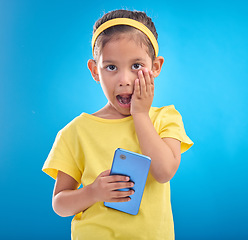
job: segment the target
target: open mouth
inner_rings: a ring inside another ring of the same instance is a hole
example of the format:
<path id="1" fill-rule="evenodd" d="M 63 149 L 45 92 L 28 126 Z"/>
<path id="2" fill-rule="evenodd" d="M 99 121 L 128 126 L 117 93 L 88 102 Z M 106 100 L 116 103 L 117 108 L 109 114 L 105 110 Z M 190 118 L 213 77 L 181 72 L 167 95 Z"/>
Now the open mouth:
<path id="1" fill-rule="evenodd" d="M 116 97 L 118 101 L 120 104 L 129 105 L 131 103 L 131 99 L 132 95 L 130 93 L 129 95 L 125 94 L 126 95 L 117 95 L 117 97 Z"/>

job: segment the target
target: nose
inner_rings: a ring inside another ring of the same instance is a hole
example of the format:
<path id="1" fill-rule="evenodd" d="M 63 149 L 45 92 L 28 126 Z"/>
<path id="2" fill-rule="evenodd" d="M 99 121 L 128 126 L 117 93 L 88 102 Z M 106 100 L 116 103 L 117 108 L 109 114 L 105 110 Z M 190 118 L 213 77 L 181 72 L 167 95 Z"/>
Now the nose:
<path id="1" fill-rule="evenodd" d="M 130 72 L 128 71 L 121 71 L 119 77 L 119 86 L 131 86 L 132 82 L 132 76 Z"/>

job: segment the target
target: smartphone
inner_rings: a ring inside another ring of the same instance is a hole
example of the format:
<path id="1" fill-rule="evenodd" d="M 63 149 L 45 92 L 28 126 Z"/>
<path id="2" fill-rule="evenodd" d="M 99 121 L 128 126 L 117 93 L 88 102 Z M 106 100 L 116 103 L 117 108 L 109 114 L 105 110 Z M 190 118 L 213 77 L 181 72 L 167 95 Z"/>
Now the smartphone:
<path id="1" fill-rule="evenodd" d="M 138 213 L 143 194 L 148 174 L 151 162 L 151 159 L 147 156 L 126 150 L 119 148 L 117 148 L 115 152 L 111 169 L 110 175 L 124 175 L 130 177 L 130 181 L 134 182 L 134 186 L 132 189 L 135 191 L 133 195 L 130 196 L 131 200 L 127 202 L 104 202 L 104 206 L 117 210 L 133 215 L 137 215 Z M 121 191 L 127 191 L 131 189 L 118 189 Z"/>

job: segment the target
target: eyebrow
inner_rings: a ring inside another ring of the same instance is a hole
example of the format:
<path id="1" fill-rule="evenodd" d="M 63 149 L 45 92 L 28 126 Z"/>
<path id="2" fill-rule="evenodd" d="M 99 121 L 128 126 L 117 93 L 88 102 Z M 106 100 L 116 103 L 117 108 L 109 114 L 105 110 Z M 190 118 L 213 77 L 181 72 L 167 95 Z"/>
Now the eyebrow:
<path id="1" fill-rule="evenodd" d="M 139 58 L 131 60 L 134 62 L 137 61 L 137 62 L 141 61 L 145 61 L 146 60 L 142 58 Z"/>
<path id="2" fill-rule="evenodd" d="M 106 60 L 102 62 L 105 63 L 111 63 L 116 62 L 111 60 Z"/>
<path id="3" fill-rule="evenodd" d="M 145 60 L 141 58 L 137 58 L 135 59 L 131 59 L 130 62 L 134 62 L 145 61 Z M 119 61 L 111 60 L 104 60 L 103 63 L 114 63 Z"/>

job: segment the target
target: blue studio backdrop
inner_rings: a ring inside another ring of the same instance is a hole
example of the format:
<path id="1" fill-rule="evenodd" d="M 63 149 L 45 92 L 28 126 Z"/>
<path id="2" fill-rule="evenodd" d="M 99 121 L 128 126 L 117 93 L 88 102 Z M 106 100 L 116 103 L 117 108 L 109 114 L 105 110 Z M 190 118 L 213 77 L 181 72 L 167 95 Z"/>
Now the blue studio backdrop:
<path id="1" fill-rule="evenodd" d="M 93 80 L 87 67 L 87 61 L 91 56 L 91 41 L 93 23 L 106 12 L 120 8 L 145 11 L 154 20 L 159 36 L 160 55 L 164 56 L 165 62 L 161 75 L 155 80 L 155 94 L 153 106 L 175 105 L 183 117 L 186 131 L 195 144 L 190 150 L 183 154 L 181 164 L 177 173 L 171 182 L 172 204 L 174 216 L 176 240 L 223 239 L 248 239 L 247 224 L 248 210 L 247 206 L 248 186 L 247 174 L 248 162 L 247 138 L 248 130 L 247 118 L 248 56 L 248 8 L 247 1 L 222 1 L 218 0 L 200 1 L 193 0 L 133 1 L 128 0 L 123 3 L 116 1 L 64 1 L 0 0 L 0 172 L 1 193 L 0 202 L 0 239 L 70 239 L 70 222 L 72 218 L 61 218 L 53 212 L 51 203 L 54 181 L 40 170 L 51 148 L 57 132 L 74 118 L 83 112 L 92 113 L 104 106 L 106 101 L 101 89 Z"/>

